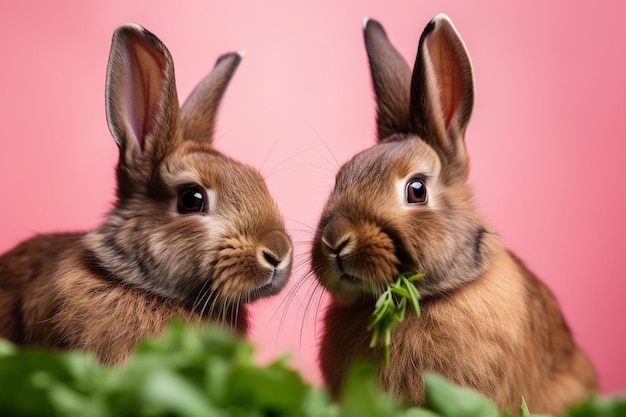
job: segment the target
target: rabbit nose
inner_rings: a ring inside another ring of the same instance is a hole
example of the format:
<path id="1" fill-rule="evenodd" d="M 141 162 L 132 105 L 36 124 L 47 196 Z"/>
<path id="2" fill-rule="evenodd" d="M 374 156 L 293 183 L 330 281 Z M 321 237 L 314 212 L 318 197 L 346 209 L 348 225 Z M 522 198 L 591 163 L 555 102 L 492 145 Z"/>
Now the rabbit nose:
<path id="1" fill-rule="evenodd" d="M 323 244 L 331 255 L 338 257 L 342 255 L 346 255 L 350 250 L 348 247 L 351 242 L 350 236 L 345 236 L 338 241 L 334 242 L 329 241 L 322 236 L 322 242 Z"/>
<path id="2" fill-rule="evenodd" d="M 331 220 L 325 227 L 321 239 L 322 243 L 331 254 L 335 256 L 339 256 L 347 253 L 351 251 L 352 247 L 351 243 L 354 241 L 353 237 L 349 231 L 352 227 L 346 218 L 338 217 Z"/>
<path id="3" fill-rule="evenodd" d="M 284 233 L 277 231 L 272 231 L 266 235 L 263 244 L 258 251 L 258 257 L 261 263 L 272 269 L 281 269 L 286 267 L 290 264 L 291 258 L 292 248 L 290 240 Z"/>
<path id="4" fill-rule="evenodd" d="M 274 267 L 278 266 L 282 260 L 277 257 L 274 253 L 266 251 L 267 250 L 262 250 L 263 257 L 268 263 Z"/>

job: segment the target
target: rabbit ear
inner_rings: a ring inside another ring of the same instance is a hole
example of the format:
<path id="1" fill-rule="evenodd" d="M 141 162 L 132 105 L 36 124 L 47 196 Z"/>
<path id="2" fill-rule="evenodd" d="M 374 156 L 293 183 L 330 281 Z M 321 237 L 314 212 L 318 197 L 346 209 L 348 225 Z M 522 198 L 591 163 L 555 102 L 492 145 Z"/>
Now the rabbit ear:
<path id="1" fill-rule="evenodd" d="M 411 76 L 411 71 L 405 60 L 389 41 L 384 29 L 379 22 L 366 18 L 364 22 L 364 36 L 377 103 L 377 121 L 378 141 L 383 140 L 388 137 L 400 133 L 408 133 L 412 131 L 409 111 Z"/>
<path id="2" fill-rule="evenodd" d="M 410 101 L 410 112 L 416 126 L 417 133 L 449 161 L 467 166 L 464 141 L 464 134 L 472 112 L 474 97 L 472 65 L 466 47 L 451 21 L 446 15 L 440 14 L 429 23 L 421 35 L 411 86 Z"/>
<path id="3" fill-rule="evenodd" d="M 218 59 L 213 70 L 197 85 L 183 105 L 181 111 L 181 121 L 185 140 L 190 140 L 198 142 L 211 143 L 213 138 L 214 126 L 217 112 L 221 100 L 231 78 L 238 66 L 243 56 L 243 52 L 224 54 Z"/>
<path id="4" fill-rule="evenodd" d="M 148 149 L 163 148 L 174 138 L 178 124 L 179 111 L 172 58 L 166 47 L 155 35 L 138 25 L 130 23 L 121 26 L 114 32 L 107 70 L 106 87 L 106 105 L 109 128 L 121 152 L 120 163 L 132 166 L 133 161 Z"/>

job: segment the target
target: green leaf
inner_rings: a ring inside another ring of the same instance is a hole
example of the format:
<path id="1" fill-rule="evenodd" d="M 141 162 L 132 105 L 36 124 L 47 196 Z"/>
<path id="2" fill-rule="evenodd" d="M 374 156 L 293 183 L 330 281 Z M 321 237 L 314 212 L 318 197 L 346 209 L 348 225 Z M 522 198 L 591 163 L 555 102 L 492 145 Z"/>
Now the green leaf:
<path id="1" fill-rule="evenodd" d="M 228 382 L 228 390 L 231 402 L 243 408 L 281 414 L 299 409 L 310 389 L 296 372 L 288 369 L 280 363 L 276 363 L 268 367 L 262 368 L 251 365 L 244 366 L 233 369 Z"/>
<path id="2" fill-rule="evenodd" d="M 404 299 L 412 297 L 411 296 L 411 294 L 404 288 L 400 287 L 396 287 L 392 286 L 393 287 L 390 287 L 392 293 L 396 294 L 404 298 Z"/>
<path id="3" fill-rule="evenodd" d="M 325 390 L 311 390 L 303 399 L 301 414 L 293 417 L 341 417 L 339 405 L 332 403 L 328 394 Z"/>
<path id="4" fill-rule="evenodd" d="M 421 312 L 419 304 L 419 300 L 420 296 L 412 281 L 411 282 L 408 278 L 402 277 L 403 282 L 405 287 L 409 293 L 409 297 L 408 298 L 414 311 L 417 316 L 421 316 Z"/>
<path id="5" fill-rule="evenodd" d="M 6 356 L 8 356 L 14 354 L 17 349 L 13 344 L 5 340 L 1 339 L 0 340 L 0 358 Z"/>
<path id="6" fill-rule="evenodd" d="M 565 415 L 567 417 L 621 417 L 626 416 L 626 396 L 621 395 L 608 398 L 602 398 L 595 396 L 591 397 L 586 401 L 571 408 Z"/>
<path id="7" fill-rule="evenodd" d="M 392 322 L 394 327 L 398 324 L 404 321 L 406 313 L 406 303 L 407 305 L 406 299 L 402 299 L 397 308 L 394 312 L 392 316 Z"/>
<path id="8" fill-rule="evenodd" d="M 410 303 L 413 309 L 418 316 L 420 315 L 419 298 L 419 294 L 412 282 L 423 277 L 423 274 L 413 275 L 407 278 L 407 274 L 400 274 L 396 281 L 389 284 L 387 288 L 378 298 L 367 329 L 373 332 L 370 342 L 370 348 L 374 348 L 378 345 L 381 335 L 383 336 L 384 360 L 385 367 L 389 366 L 390 356 L 391 330 L 398 324 L 405 320 L 407 303 Z"/>
<path id="9" fill-rule="evenodd" d="M 340 401 L 342 417 L 375 417 L 394 416 L 398 410 L 396 403 L 390 396 L 382 392 L 377 382 L 377 368 L 370 363 L 357 362 L 351 367 L 346 375 L 345 382 L 342 389 Z"/>
<path id="10" fill-rule="evenodd" d="M 428 373 L 424 375 L 425 385 L 425 403 L 427 408 L 440 414 L 445 417 L 498 417 L 498 410 L 494 403 L 477 392 L 468 388 L 458 386 L 433 373 Z"/>
<path id="11" fill-rule="evenodd" d="M 425 277 L 425 274 L 423 273 L 419 273 L 421 274 L 415 274 L 407 278 L 409 281 L 413 283 L 414 282 Z"/>
<path id="12" fill-rule="evenodd" d="M 374 348 L 378 343 L 380 336 L 380 331 L 378 328 L 374 328 L 374 330 L 370 343 L 369 347 L 372 348 Z"/>
<path id="13" fill-rule="evenodd" d="M 514 417 L 511 413 L 509 408 L 508 407 L 501 413 L 500 417 Z M 519 417 L 525 417 L 521 415 L 520 415 Z"/>
<path id="14" fill-rule="evenodd" d="M 535 414 L 530 412 L 527 404 L 524 397 L 522 397 L 519 409 L 519 417 L 550 417 L 550 416 L 539 414 Z M 504 413 L 501 417 L 507 417 Z"/>
<path id="15" fill-rule="evenodd" d="M 441 417 L 440 415 L 433 412 L 429 410 L 421 408 L 410 408 L 412 409 L 408 409 L 403 413 L 398 413 L 397 416 L 400 417 Z"/>
<path id="16" fill-rule="evenodd" d="M 69 375 L 62 361 L 56 356 L 35 351 L 29 350 L 16 350 L 11 354 L 0 356 L 0 415 L 18 415 L 22 417 L 35 416 L 57 416 L 52 404 L 48 394 L 49 382 L 55 379 L 64 381 L 68 380 Z"/>
<path id="17" fill-rule="evenodd" d="M 522 397 L 520 405 L 520 417 L 530 417 L 530 412 L 528 408 L 527 404 L 524 398 Z"/>
<path id="18" fill-rule="evenodd" d="M 187 381 L 180 375 L 162 370 L 153 373 L 145 382 L 145 385 L 142 390 L 142 395 L 146 403 L 163 414 L 172 413 L 192 417 L 205 417 L 219 416 L 219 413 L 213 409 L 207 400 L 207 396 L 196 386 Z"/>
<path id="19" fill-rule="evenodd" d="M 370 329 L 375 326 L 379 323 L 386 318 L 395 305 L 391 296 L 390 292 L 386 291 L 376 302 L 375 308 L 370 325 L 369 324 Z"/>
<path id="20" fill-rule="evenodd" d="M 390 328 L 386 328 L 384 332 L 384 366 L 387 368 L 390 362 L 390 350 L 391 334 L 391 330 Z"/>

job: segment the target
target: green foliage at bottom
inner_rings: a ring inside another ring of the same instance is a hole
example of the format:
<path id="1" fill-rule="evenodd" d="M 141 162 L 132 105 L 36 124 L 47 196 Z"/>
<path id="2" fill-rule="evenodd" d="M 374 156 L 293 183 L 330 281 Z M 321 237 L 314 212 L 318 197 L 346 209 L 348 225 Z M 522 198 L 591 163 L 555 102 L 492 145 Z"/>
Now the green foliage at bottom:
<path id="1" fill-rule="evenodd" d="M 347 377 L 340 403 L 333 402 L 325 390 L 306 383 L 283 359 L 266 366 L 257 366 L 253 360 L 253 350 L 250 344 L 219 328 L 197 329 L 174 323 L 163 337 L 143 342 L 128 363 L 119 367 L 106 367 L 97 364 L 92 355 L 78 352 L 48 352 L 18 349 L 6 342 L 0 341 L 0 416 L 70 417 L 77 416 L 103 417 L 144 416 L 226 417 L 287 416 L 310 417 L 487 417 L 500 415 L 491 401 L 471 390 L 454 385 L 435 375 L 426 375 L 426 408 L 403 408 L 379 389 L 375 379 L 376 369 L 368 364 L 357 364 Z M 616 397 L 609 399 L 594 398 L 568 412 L 567 417 L 597 416 L 602 417 L 626 416 L 626 397 Z M 521 415 L 529 417 L 529 412 L 522 410 Z"/>

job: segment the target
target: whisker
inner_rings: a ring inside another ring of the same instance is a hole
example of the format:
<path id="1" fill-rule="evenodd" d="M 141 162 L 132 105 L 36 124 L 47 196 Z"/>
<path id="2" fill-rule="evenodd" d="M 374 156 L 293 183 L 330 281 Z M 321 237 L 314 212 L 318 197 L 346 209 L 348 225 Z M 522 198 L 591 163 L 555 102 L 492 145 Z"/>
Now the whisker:
<path id="1" fill-rule="evenodd" d="M 326 178 L 330 179 L 334 182 L 337 172 L 337 168 L 333 166 L 331 161 L 330 161 L 320 153 L 316 151 L 317 154 L 329 164 L 333 168 L 327 168 L 317 164 L 311 163 L 305 163 L 301 165 L 312 168 L 314 170 L 318 173 L 323 175 Z"/>
<path id="2" fill-rule="evenodd" d="M 310 262 L 310 258 L 309 257 L 301 256 L 295 256 L 295 261 L 293 265 L 295 271 L 297 271 L 304 267 L 308 266 Z"/>
<path id="3" fill-rule="evenodd" d="M 309 274 L 305 272 L 304 276 L 301 276 L 293 282 L 272 315 L 273 319 L 279 311 L 281 314 L 277 337 L 284 327 L 288 315 L 294 303 L 300 306 L 304 306 L 304 302 L 301 297 L 302 289 L 304 285 L 310 285 L 310 281 L 307 278 Z M 294 264 L 294 275 L 298 275 L 298 273 L 302 268 L 307 267 L 310 262 L 310 258 L 308 257 L 308 253 L 301 253 L 294 258 L 298 259 Z"/>
<path id="4" fill-rule="evenodd" d="M 288 217 L 283 216 L 285 220 L 287 220 L 298 224 L 306 228 L 306 229 L 303 230 L 314 231 L 315 231 L 315 228 L 312 227 L 308 224 L 298 220 L 294 218 Z"/>
<path id="5" fill-rule="evenodd" d="M 206 315 L 214 321 L 219 322 L 218 317 L 215 317 L 215 309 L 217 302 L 219 292 L 219 288 L 213 291 L 209 290 L 206 292 L 207 296 L 202 309 L 202 315 L 208 314 Z M 207 307 L 210 308 L 207 313 Z"/>
<path id="6" fill-rule="evenodd" d="M 293 169 L 290 167 L 273 167 L 273 168 L 267 171 L 262 174 L 264 179 L 267 180 L 273 178 L 282 174 L 286 172 L 289 172 Z"/>
<path id="7" fill-rule="evenodd" d="M 284 165 L 288 162 L 290 162 L 297 157 L 308 152 L 312 151 L 318 154 L 330 164 L 330 163 L 314 146 L 310 146 L 292 154 L 276 164 L 268 169 L 268 170 L 263 172 L 264 177 L 271 174 L 271 172 L 276 170 Z"/>
<path id="8" fill-rule="evenodd" d="M 315 134 L 324 146 L 328 152 L 335 162 L 336 166 L 338 169 L 341 165 L 336 158 L 331 150 L 327 144 L 318 132 L 305 117 L 305 121 L 307 124 Z"/>
<path id="9" fill-rule="evenodd" d="M 239 315 L 242 302 L 242 295 L 238 293 L 237 297 L 232 305 L 231 318 L 230 324 L 229 327 L 233 329 L 237 328 L 238 321 L 239 319 Z"/>
<path id="10" fill-rule="evenodd" d="M 305 308 L 303 313 L 302 324 L 300 331 L 300 344 L 303 337 L 303 332 L 306 320 L 309 313 L 312 300 L 318 286 L 320 285 L 318 281 L 310 278 L 314 274 L 312 270 L 308 270 L 301 278 L 302 282 L 311 282 L 305 293 L 305 297 L 306 301 Z"/>
<path id="11" fill-rule="evenodd" d="M 323 286 L 318 282 L 320 281 L 314 280 L 315 284 L 313 287 L 313 291 L 310 298 L 305 310 L 305 317 L 309 316 L 311 311 L 311 307 L 314 306 L 313 311 L 313 319 L 312 323 L 313 329 L 313 337 L 317 344 L 318 338 L 319 314 L 322 309 L 322 303 L 325 298 L 325 290 Z M 303 334 L 304 324 L 301 328 L 300 345 L 302 345 Z"/>
<path id="12" fill-rule="evenodd" d="M 239 322 L 241 309 L 242 309 L 242 304 L 246 303 L 247 301 L 243 299 L 241 293 L 238 297 L 237 302 L 235 309 L 235 320 L 233 323 L 233 327 L 236 328 Z"/>
<path id="13" fill-rule="evenodd" d="M 199 291 L 194 302 L 191 309 L 192 314 L 199 305 L 203 296 L 203 293 L 205 290 L 210 281 L 206 280 Z"/>
<path id="14" fill-rule="evenodd" d="M 291 242 L 295 245 L 297 245 L 301 247 L 310 247 L 312 243 L 310 239 L 306 239 L 308 240 L 298 240 Z M 313 236 L 313 234 L 310 235 Z"/>
<path id="15" fill-rule="evenodd" d="M 282 137 L 285 130 L 284 128 L 283 128 L 274 141 L 270 147 L 264 158 L 259 166 L 258 170 L 263 173 L 264 176 L 265 176 L 265 172 L 264 174 L 263 171 L 264 166 L 267 161 L 278 143 Z"/>
<path id="16" fill-rule="evenodd" d="M 221 304 L 222 304 L 221 319 L 222 326 L 227 327 L 228 321 L 229 306 L 230 302 L 230 297 L 226 296 Z"/>
<path id="17" fill-rule="evenodd" d="M 293 302 L 298 300 L 298 304 L 302 305 L 302 301 L 299 295 L 301 288 L 304 283 L 301 279 L 298 279 L 289 289 L 277 307 L 272 315 L 273 318 L 280 311 L 282 311 L 281 317 L 279 323 L 278 333 L 280 334 L 283 328 L 289 311 Z"/>

